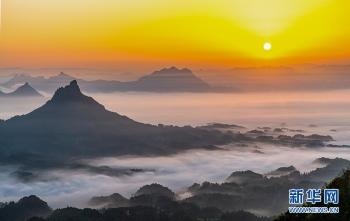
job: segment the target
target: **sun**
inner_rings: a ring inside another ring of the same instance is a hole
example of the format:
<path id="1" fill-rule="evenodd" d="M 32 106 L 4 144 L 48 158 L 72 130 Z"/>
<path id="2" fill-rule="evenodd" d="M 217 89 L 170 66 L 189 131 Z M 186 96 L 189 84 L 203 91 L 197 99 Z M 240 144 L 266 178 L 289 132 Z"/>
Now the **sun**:
<path id="1" fill-rule="evenodd" d="M 263 45 L 263 49 L 266 51 L 270 51 L 272 48 L 272 46 L 270 42 L 265 42 Z"/>

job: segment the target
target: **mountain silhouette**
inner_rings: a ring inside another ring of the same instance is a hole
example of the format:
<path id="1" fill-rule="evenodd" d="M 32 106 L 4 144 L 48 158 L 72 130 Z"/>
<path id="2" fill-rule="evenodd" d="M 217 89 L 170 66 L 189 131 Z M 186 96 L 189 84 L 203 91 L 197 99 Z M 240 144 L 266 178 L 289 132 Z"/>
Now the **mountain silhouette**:
<path id="1" fill-rule="evenodd" d="M 162 196 L 167 197 L 171 199 L 175 199 L 175 193 L 168 188 L 156 183 L 154 183 L 152 184 L 143 186 L 135 192 L 133 196 L 135 197 L 143 195 L 147 195 Z"/>
<path id="2" fill-rule="evenodd" d="M 42 95 L 32 87 L 28 84 L 30 83 L 26 83 L 16 89 L 15 91 L 8 93 L 6 93 L 0 92 L 0 96 L 5 97 L 42 97 Z"/>
<path id="3" fill-rule="evenodd" d="M 93 207 L 104 208 L 109 208 L 126 207 L 130 205 L 129 200 L 120 194 L 116 193 L 113 194 L 109 196 L 101 196 L 93 197 L 89 200 L 88 204 Z"/>
<path id="4" fill-rule="evenodd" d="M 123 221 L 177 221 L 196 221 L 200 220 L 233 221 L 237 220 L 242 221 L 269 221 L 272 219 L 266 218 L 260 218 L 248 212 L 241 211 L 235 212 L 229 212 L 222 211 L 214 207 L 208 208 L 201 208 L 194 204 L 178 202 L 163 198 L 158 198 L 147 201 L 135 202 L 142 204 L 120 206 L 114 207 L 114 204 L 106 204 L 112 207 L 103 207 L 103 209 L 95 209 L 87 208 L 81 209 L 72 207 L 60 208 L 53 210 L 49 214 L 44 216 L 35 212 L 27 213 L 31 207 L 28 205 L 20 210 L 0 210 L 0 215 L 1 221 L 114 221 L 118 220 Z M 104 199 L 109 202 L 115 198 L 116 198 L 118 202 L 121 196 L 117 194 L 113 194 L 112 196 L 105 197 L 97 197 L 97 201 L 104 201 Z M 122 197 L 122 201 L 126 200 L 128 204 L 128 200 Z M 146 201 L 148 198 L 144 198 Z"/>
<path id="5" fill-rule="evenodd" d="M 4 204 L 0 209 L 0 220 L 5 221 L 25 221 L 32 217 L 36 216 L 37 217 L 46 217 L 52 213 L 52 209 L 49 207 L 47 203 L 36 196 L 32 195 L 33 196 L 24 197 L 17 202 L 12 202 Z"/>
<path id="6" fill-rule="evenodd" d="M 62 104 L 73 103 L 91 105 L 90 107 L 94 107 L 98 106 L 100 108 L 104 109 L 103 106 L 96 102 L 93 98 L 83 95 L 80 89 L 76 80 L 72 80 L 68 86 L 59 88 L 55 93 L 52 98 L 47 104 L 48 105 L 53 105 L 51 104 L 57 105 Z"/>
<path id="7" fill-rule="evenodd" d="M 142 77 L 134 83 L 134 87 L 140 90 L 168 91 L 207 91 L 211 88 L 206 82 L 194 75 L 190 69 L 179 69 L 175 67 L 165 68 L 161 70 L 153 72 L 152 74 Z"/>
<path id="8" fill-rule="evenodd" d="M 127 155 L 159 155 L 172 154 L 181 151 L 196 148 L 215 148 L 215 145 L 223 144 L 232 141 L 232 136 L 218 131 L 210 131 L 193 127 L 157 126 L 140 123 L 122 115 L 108 111 L 105 107 L 81 92 L 77 82 L 74 80 L 67 86 L 59 88 L 50 100 L 42 106 L 28 114 L 14 117 L 0 124 L 0 158 L 4 162 L 14 162 L 36 167 L 54 167 L 57 163 L 63 165 L 72 159 Z"/>
<path id="9" fill-rule="evenodd" d="M 7 95 L 14 96 L 39 96 L 41 97 L 42 95 L 32 87 L 28 84 L 30 83 L 25 83 L 25 84 L 16 89 L 15 91 Z"/>
<path id="10" fill-rule="evenodd" d="M 82 79 L 76 79 L 83 91 L 92 92 L 108 92 L 123 91 L 170 92 L 199 92 L 210 91 L 212 88 L 204 81 L 195 75 L 191 70 L 186 68 L 180 69 L 173 67 L 166 68 L 153 72 L 134 81 L 129 81 L 125 82 L 109 80 L 96 80 L 90 81 Z M 57 88 L 67 84 L 75 78 L 62 72 L 58 75 L 47 78 L 43 77 L 33 77 L 26 75 L 17 75 L 5 83 L 2 84 L 3 87 L 10 88 L 17 84 L 28 82 L 36 88 L 49 93 L 53 93 Z"/>

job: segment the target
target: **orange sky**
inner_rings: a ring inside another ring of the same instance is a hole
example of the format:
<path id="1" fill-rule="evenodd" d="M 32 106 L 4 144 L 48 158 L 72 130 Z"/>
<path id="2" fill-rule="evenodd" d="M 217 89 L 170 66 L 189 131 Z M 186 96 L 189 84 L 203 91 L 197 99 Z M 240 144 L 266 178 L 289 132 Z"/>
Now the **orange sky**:
<path id="1" fill-rule="evenodd" d="M 225 68 L 237 66 L 247 66 L 286 65 L 298 63 L 347 63 L 350 57 L 350 25 L 350 2 L 346 0 L 230 0 L 205 1 L 197 0 L 139 0 L 135 1 L 107 0 L 103 1 L 99 0 L 2 0 L 2 23 L 0 37 L 0 67 L 100 67 L 117 68 L 125 70 L 148 70 L 170 65 L 186 66 L 194 68 Z M 264 51 L 262 45 L 267 41 L 272 43 L 272 50 Z"/>

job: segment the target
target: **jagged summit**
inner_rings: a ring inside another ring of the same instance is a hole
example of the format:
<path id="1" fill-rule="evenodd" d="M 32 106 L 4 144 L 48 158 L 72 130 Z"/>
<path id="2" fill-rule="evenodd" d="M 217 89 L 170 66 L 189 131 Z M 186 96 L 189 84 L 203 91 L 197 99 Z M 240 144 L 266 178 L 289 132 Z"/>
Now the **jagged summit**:
<path id="1" fill-rule="evenodd" d="M 47 103 L 52 104 L 75 103 L 80 104 L 84 103 L 87 104 L 97 105 L 101 107 L 103 107 L 102 105 L 97 102 L 92 98 L 87 96 L 82 93 L 78 84 L 76 80 L 74 80 L 70 82 L 70 84 L 64 87 L 60 87 L 55 93 L 52 98 L 52 99 Z"/>
<path id="2" fill-rule="evenodd" d="M 55 93 L 52 99 L 53 100 L 59 101 L 62 100 L 68 100 L 80 98 L 84 96 L 82 93 L 76 80 L 74 80 L 70 82 L 70 84 L 64 87 L 60 87 Z"/>

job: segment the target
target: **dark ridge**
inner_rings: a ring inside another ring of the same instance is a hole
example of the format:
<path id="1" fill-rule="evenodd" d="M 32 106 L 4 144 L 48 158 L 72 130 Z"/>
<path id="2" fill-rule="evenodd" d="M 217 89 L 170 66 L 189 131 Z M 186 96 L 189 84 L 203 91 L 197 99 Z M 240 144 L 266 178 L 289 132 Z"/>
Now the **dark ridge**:
<path id="1" fill-rule="evenodd" d="M 175 199 L 175 193 L 168 188 L 156 183 L 150 185 L 146 185 L 140 188 L 134 195 L 134 196 L 147 195 L 151 195 L 169 197 L 167 198 Z"/>
<path id="2" fill-rule="evenodd" d="M 118 193 L 114 193 L 114 194 L 107 196 L 100 196 L 92 197 L 89 201 L 88 203 L 90 206 L 102 208 L 111 208 L 126 207 L 130 205 L 129 200 L 120 194 Z"/>
<path id="3" fill-rule="evenodd" d="M 100 106 L 101 108 L 105 108 L 102 105 L 97 102 L 92 98 L 84 95 L 81 91 L 79 86 L 76 80 L 72 80 L 69 85 L 64 87 L 60 87 L 55 93 L 52 98 L 48 103 L 49 104 L 58 104 L 71 103 L 88 104 Z"/>
<path id="4" fill-rule="evenodd" d="M 52 209 L 49 207 L 47 203 L 36 196 L 32 195 L 32 196 L 25 197 L 16 202 L 5 203 L 1 208 L 0 206 L 0 220 L 3 221 L 25 221 L 32 217 L 44 217 L 44 218 L 48 216 L 52 213 Z"/>

